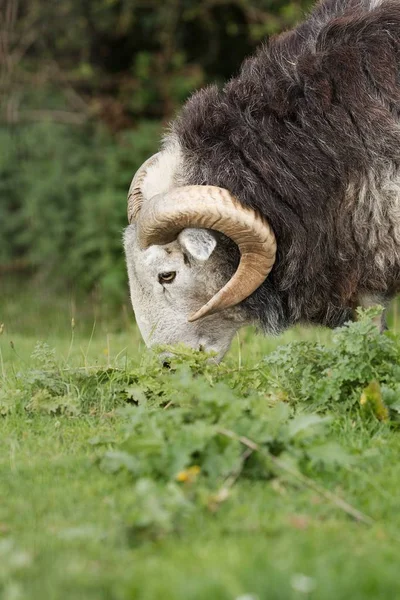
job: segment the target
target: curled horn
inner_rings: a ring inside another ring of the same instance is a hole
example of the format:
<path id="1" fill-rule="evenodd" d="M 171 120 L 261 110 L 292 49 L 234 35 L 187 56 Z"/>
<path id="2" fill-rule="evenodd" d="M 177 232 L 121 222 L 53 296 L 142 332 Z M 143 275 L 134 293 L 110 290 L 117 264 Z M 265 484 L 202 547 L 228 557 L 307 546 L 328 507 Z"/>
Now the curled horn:
<path id="1" fill-rule="evenodd" d="M 156 161 L 160 153 L 157 153 L 145 161 L 135 174 L 131 183 L 128 194 L 128 205 L 127 210 L 129 223 L 132 223 L 137 217 L 143 203 L 143 195 L 141 189 L 142 184 L 146 175 L 147 171 Z"/>
<path id="2" fill-rule="evenodd" d="M 241 258 L 236 272 L 221 290 L 216 294 L 199 310 L 188 318 L 191 322 L 205 316 L 238 304 L 250 295 L 259 287 L 269 274 L 275 261 L 276 251 L 276 243 L 275 236 L 267 221 L 251 209 L 245 207 L 225 189 L 213 186 L 182 186 L 174 189 L 167 193 L 155 196 L 143 205 L 138 218 L 138 235 L 140 245 L 145 248 L 153 244 L 166 244 L 172 242 L 183 229 L 190 227 L 211 229 L 223 233 L 237 244 Z"/>

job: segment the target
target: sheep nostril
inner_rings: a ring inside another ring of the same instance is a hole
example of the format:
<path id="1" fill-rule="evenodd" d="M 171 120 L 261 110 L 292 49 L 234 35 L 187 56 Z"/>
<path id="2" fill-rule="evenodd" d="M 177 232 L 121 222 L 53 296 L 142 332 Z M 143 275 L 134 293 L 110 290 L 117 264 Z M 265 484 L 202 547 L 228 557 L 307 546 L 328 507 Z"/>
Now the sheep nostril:
<path id="1" fill-rule="evenodd" d="M 169 361 L 163 361 L 163 368 L 168 369 L 172 368 L 171 367 L 171 365 Z"/>
<path id="2" fill-rule="evenodd" d="M 200 344 L 198 350 L 201 352 L 205 352 L 205 348 L 204 345 Z"/>

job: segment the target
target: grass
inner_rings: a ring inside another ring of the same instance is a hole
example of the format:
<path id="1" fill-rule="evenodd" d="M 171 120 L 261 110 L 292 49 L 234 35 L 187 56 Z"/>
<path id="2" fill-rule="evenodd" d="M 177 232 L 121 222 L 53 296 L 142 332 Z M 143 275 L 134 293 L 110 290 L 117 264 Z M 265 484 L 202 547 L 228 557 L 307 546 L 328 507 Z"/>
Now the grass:
<path id="1" fill-rule="evenodd" d="M 398 558 L 400 546 L 398 392 L 400 376 L 397 370 L 400 342 L 398 335 L 376 336 L 367 318 L 337 334 L 315 329 L 297 329 L 274 341 L 244 330 L 221 367 L 207 365 L 200 355 L 179 350 L 171 371 L 166 373 L 144 349 L 127 310 L 111 317 L 86 305 L 36 298 L 30 302 L 1 298 L 0 321 L 6 323 L 0 339 L 0 489 L 0 597 L 6 599 L 185 599 L 212 600 L 315 599 L 322 600 L 395 598 L 399 595 Z"/>

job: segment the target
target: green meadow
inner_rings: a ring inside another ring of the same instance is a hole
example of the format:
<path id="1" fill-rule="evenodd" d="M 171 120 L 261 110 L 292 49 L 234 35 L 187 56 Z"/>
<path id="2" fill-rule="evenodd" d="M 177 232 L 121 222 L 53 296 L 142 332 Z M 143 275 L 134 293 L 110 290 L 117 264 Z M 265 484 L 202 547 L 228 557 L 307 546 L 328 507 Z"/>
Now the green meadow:
<path id="1" fill-rule="evenodd" d="M 317 329 L 295 329 L 276 339 L 263 337 L 248 329 L 240 333 L 223 363 L 217 367 L 186 348 L 175 348 L 170 370 L 163 369 L 155 355 L 145 350 L 128 307 L 116 313 L 86 302 L 59 300 L 36 294 L 21 299 L 10 293 L 1 298 L 0 375 L 0 591 L 1 599 L 196 599 L 247 600 L 282 599 L 359 599 L 396 598 L 400 592 L 398 561 L 400 541 L 399 483 L 400 479 L 400 343 L 395 314 L 391 316 L 391 332 L 379 336 L 367 313 L 359 321 L 334 332 Z"/>

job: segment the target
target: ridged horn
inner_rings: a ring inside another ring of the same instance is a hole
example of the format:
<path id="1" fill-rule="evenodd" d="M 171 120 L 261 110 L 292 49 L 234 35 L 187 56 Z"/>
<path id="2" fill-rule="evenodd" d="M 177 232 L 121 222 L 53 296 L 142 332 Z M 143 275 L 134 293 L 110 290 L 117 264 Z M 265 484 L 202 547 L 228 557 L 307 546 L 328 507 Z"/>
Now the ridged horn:
<path id="1" fill-rule="evenodd" d="M 158 152 L 145 161 L 135 174 L 131 183 L 128 194 L 128 203 L 127 210 L 129 223 L 132 223 L 137 217 L 143 203 L 143 195 L 141 189 L 142 184 L 146 175 L 148 169 L 156 160 L 159 154 Z"/>
<path id="2" fill-rule="evenodd" d="M 213 186 L 183 186 L 172 190 L 168 193 L 155 196 L 144 204 L 140 213 L 138 223 L 138 233 L 139 243 L 144 249 L 154 244 L 162 245 L 172 242 L 182 230 L 189 227 L 210 229 L 223 233 L 237 244 L 241 257 L 237 271 L 221 290 L 216 294 L 201 308 L 189 318 L 191 322 L 205 316 L 238 304 L 250 295 L 259 287 L 269 274 L 275 261 L 276 251 L 276 243 L 275 236 L 267 221 L 251 209 L 245 207 L 225 189 Z"/>

